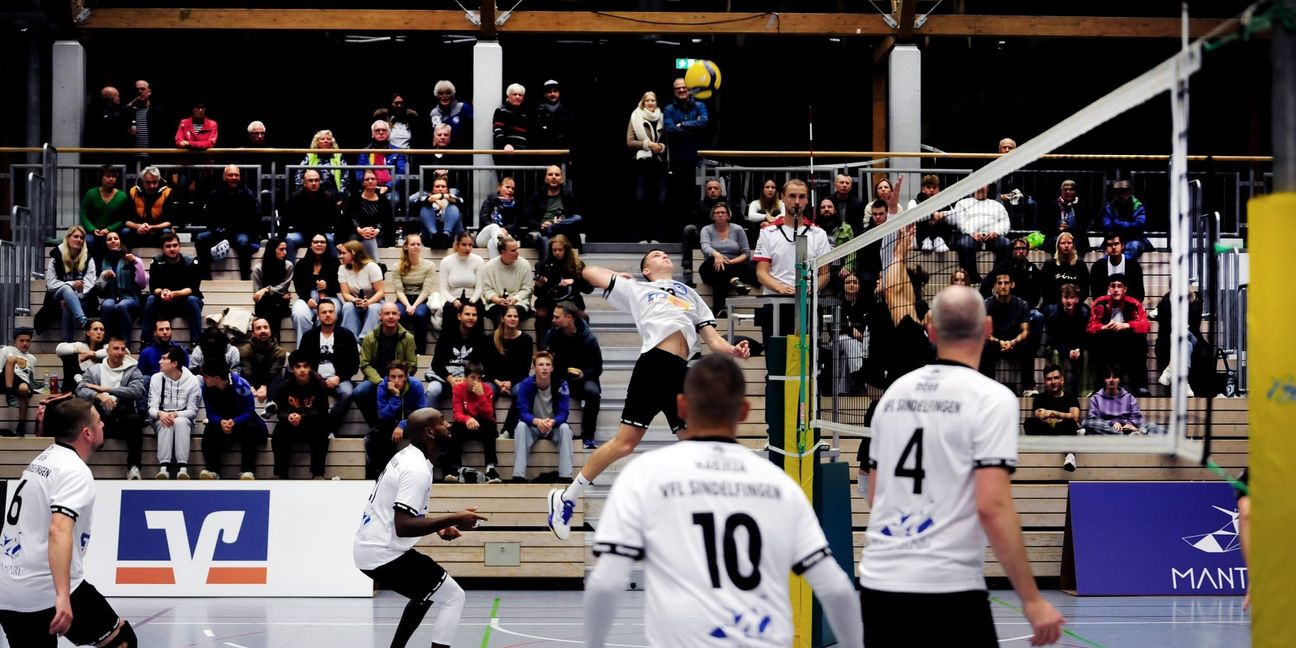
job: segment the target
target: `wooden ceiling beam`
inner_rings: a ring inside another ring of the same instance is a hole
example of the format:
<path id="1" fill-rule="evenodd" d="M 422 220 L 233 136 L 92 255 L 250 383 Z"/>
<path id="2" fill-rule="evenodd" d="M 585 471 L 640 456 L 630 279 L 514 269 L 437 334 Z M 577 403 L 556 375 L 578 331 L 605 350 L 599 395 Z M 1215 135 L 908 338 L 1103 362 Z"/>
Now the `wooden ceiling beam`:
<path id="1" fill-rule="evenodd" d="M 903 0 L 900 6 L 898 18 L 898 26 L 896 36 L 899 43 L 910 43 L 913 38 L 915 28 L 916 12 L 916 4 L 917 0 Z"/>
<path id="2" fill-rule="evenodd" d="M 858 36 L 889 36 L 897 34 L 875 13 L 801 13 L 647 12 L 517 11 L 498 29 L 502 33 L 594 34 L 688 34 Z M 247 30 L 293 30 L 379 32 L 453 32 L 478 31 L 459 10 L 236 9 L 147 9 L 105 8 L 96 10 L 80 28 L 102 30 L 156 29 Z M 1177 18 L 1089 17 L 971 15 L 933 15 L 913 35 L 934 37 L 1179 38 L 1180 25 Z M 1190 36 L 1200 36 L 1220 22 L 1212 19 L 1190 20 Z"/>

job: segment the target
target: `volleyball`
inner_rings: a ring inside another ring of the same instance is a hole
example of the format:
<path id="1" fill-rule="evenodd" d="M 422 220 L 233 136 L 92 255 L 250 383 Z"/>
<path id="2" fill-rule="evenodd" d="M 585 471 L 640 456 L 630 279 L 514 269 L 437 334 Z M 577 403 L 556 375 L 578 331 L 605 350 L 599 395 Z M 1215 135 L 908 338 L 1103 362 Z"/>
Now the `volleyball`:
<path id="1" fill-rule="evenodd" d="M 713 61 L 700 59 L 692 63 L 685 73 L 685 83 L 694 97 L 698 99 L 708 99 L 721 87 L 721 73 L 719 68 Z"/>

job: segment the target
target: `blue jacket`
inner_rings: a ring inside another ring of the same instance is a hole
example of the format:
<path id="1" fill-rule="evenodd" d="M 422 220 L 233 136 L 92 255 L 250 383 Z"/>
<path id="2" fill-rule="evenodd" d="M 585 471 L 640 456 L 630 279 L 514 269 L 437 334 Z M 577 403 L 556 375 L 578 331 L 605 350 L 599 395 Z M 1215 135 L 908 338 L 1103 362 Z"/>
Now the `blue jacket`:
<path id="1" fill-rule="evenodd" d="M 138 360 L 138 367 L 141 373 L 147 378 L 160 371 L 160 358 L 171 348 L 180 348 L 185 354 L 185 360 L 182 366 L 188 366 L 189 360 L 189 354 L 179 345 L 174 342 L 166 343 L 155 341 L 154 343 L 144 348 L 140 352 Z"/>
<path id="2" fill-rule="evenodd" d="M 535 376 L 529 376 L 514 388 L 515 399 L 519 412 L 519 419 L 528 425 L 534 425 L 535 416 L 532 411 L 533 403 L 537 390 Z M 551 383 L 551 389 L 557 387 L 553 399 L 555 427 L 567 423 L 570 400 L 568 387 L 565 381 L 561 381 L 554 377 Z"/>
<path id="3" fill-rule="evenodd" d="M 404 391 L 399 396 L 392 396 L 388 388 L 388 381 L 385 377 L 380 382 L 377 389 L 377 403 L 380 419 L 384 421 L 399 420 L 398 425 L 403 431 L 406 427 L 406 420 L 413 411 L 428 406 L 425 388 L 419 380 L 408 380 Z"/>
<path id="4" fill-rule="evenodd" d="M 264 428 L 266 423 L 256 415 L 253 389 L 247 381 L 240 376 L 232 373 L 229 377 L 230 383 L 226 389 L 219 390 L 203 385 L 202 393 L 205 410 L 209 426 L 218 427 L 224 419 L 232 419 L 236 425 L 252 423 Z"/>
<path id="5" fill-rule="evenodd" d="M 1100 232 L 1114 232 L 1121 237 L 1122 242 L 1141 241 L 1150 250 L 1150 244 L 1146 235 L 1147 214 L 1143 203 L 1135 197 L 1131 197 L 1131 204 L 1129 210 L 1121 209 L 1113 200 L 1106 203 L 1100 219 Z"/>
<path id="6" fill-rule="evenodd" d="M 667 155 L 672 168 L 692 168 L 696 163 L 701 142 L 709 123 L 709 118 L 706 106 L 702 101 L 690 98 L 682 107 L 678 101 L 672 101 L 663 108 L 663 115 L 667 140 Z"/>

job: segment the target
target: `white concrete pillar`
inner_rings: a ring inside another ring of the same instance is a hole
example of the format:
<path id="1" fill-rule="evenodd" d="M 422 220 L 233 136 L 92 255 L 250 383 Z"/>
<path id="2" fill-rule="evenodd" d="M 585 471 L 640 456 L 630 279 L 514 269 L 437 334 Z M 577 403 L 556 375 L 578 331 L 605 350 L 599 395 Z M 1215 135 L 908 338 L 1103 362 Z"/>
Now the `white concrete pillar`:
<path id="1" fill-rule="evenodd" d="M 81 146 L 86 110 L 86 61 L 84 48 L 79 42 L 63 40 L 53 43 L 51 63 L 52 76 L 50 110 L 50 141 L 56 149 Z M 60 230 L 78 221 L 79 195 L 80 174 L 74 171 L 59 172 L 56 202 L 56 222 Z M 59 166 L 79 164 L 80 154 L 60 153 L 58 158 Z"/>
<path id="2" fill-rule="evenodd" d="M 915 45 L 897 45 L 888 56 L 888 131 L 889 149 L 893 151 L 921 152 L 921 52 Z M 916 195 L 919 189 L 919 175 L 907 173 L 900 195 L 901 206 L 906 205 L 910 197 Z M 890 161 L 890 167 L 917 170 L 921 168 L 921 158 L 895 158 Z"/>
<path id="3" fill-rule="evenodd" d="M 472 144 L 475 149 L 485 150 L 493 147 L 492 127 L 493 113 L 501 103 L 503 95 L 503 52 L 499 41 L 478 41 L 473 50 L 473 99 L 474 115 Z M 496 189 L 495 172 L 479 172 L 475 174 L 472 198 L 478 202 Z M 476 155 L 473 163 L 479 165 L 488 165 L 493 163 L 491 155 Z M 476 224 L 477 210 L 468 210 L 472 216 L 464 215 Z"/>

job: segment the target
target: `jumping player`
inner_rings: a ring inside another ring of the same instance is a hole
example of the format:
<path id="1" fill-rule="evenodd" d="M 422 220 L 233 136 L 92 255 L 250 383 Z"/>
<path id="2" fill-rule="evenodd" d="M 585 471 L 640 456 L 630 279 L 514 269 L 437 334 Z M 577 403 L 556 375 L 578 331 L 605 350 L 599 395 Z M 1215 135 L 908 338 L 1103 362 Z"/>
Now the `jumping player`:
<path id="1" fill-rule="evenodd" d="M 687 365 L 700 337 L 716 353 L 747 359 L 749 351 L 746 341 L 732 346 L 718 334 L 711 310 L 694 289 L 672 279 L 673 267 L 669 256 L 661 249 L 652 249 L 641 259 L 641 272 L 648 281 L 637 281 L 631 276 L 587 265 L 582 275 L 591 285 L 604 289 L 604 297 L 617 308 L 630 313 L 643 340 L 640 355 L 633 370 L 619 428 L 615 437 L 592 453 L 575 479 L 566 489 L 554 489 L 549 492 L 549 526 L 559 539 L 568 539 L 570 532 L 570 520 L 576 500 L 600 473 L 615 461 L 632 453 L 642 439 L 652 419 L 660 412 L 664 412 L 672 431 L 677 433 L 686 426 L 676 409 L 676 397 L 682 393 Z"/>
<path id="2" fill-rule="evenodd" d="M 949 645 L 993 647 L 998 645 L 984 580 L 984 548 L 988 541 L 1022 602 L 1023 611 L 1034 631 L 1032 646 L 1057 642 L 1064 619 L 1040 594 L 1031 573 L 1010 488 L 1010 473 L 1016 468 L 1020 409 L 1017 397 L 1007 388 L 977 371 L 984 341 L 991 331 L 982 297 L 968 286 L 950 286 L 937 295 L 928 331 L 937 348 L 937 361 L 900 378 L 882 395 L 872 422 L 873 438 L 869 451 L 869 500 L 871 514 L 859 569 L 865 638 L 868 645 Z"/>
<path id="3" fill-rule="evenodd" d="M 44 429 L 55 438 L 55 444 L 48 447 L 25 470 L 11 497 L 0 535 L 0 622 L 10 646 L 29 648 L 55 648 L 60 634 L 76 645 L 91 645 L 106 648 L 133 648 L 139 645 L 130 623 L 119 617 L 97 589 L 83 578 L 83 557 L 89 542 L 95 496 L 94 479 L 85 461 L 103 445 L 103 424 L 90 402 L 73 398 L 54 407 L 45 413 Z"/>
<path id="4" fill-rule="evenodd" d="M 678 396 L 677 414 L 688 419 L 689 427 L 679 433 L 680 443 L 639 456 L 614 482 L 592 548 L 599 561 L 587 582 L 585 598 L 586 646 L 604 647 L 621 592 L 629 581 L 633 561 L 642 560 L 651 583 L 643 617 L 649 646 L 789 646 L 795 630 L 789 597 L 789 572 L 805 576 L 814 588 L 841 646 L 862 647 L 863 635 L 853 583 L 833 558 L 816 516 L 800 486 L 784 472 L 735 441 L 737 425 L 749 412 L 741 369 L 729 358 L 713 354 L 695 364 L 688 373 L 683 396 Z"/>
<path id="5" fill-rule="evenodd" d="M 428 556 L 412 549 L 421 537 L 435 533 L 447 541 L 460 537 L 461 531 L 473 528 L 478 521 L 485 520 L 473 507 L 455 513 L 434 517 L 426 517 L 433 476 L 431 461 L 436 458 L 441 444 L 450 442 L 448 426 L 439 410 L 423 407 L 408 417 L 405 433 L 408 442 L 389 462 L 379 476 L 356 535 L 353 551 L 355 564 L 363 573 L 409 599 L 391 643 L 391 648 L 403 648 L 434 602 L 441 605 L 432 632 L 432 648 L 449 648 L 456 635 L 465 600 L 464 591 L 445 569 Z"/>

